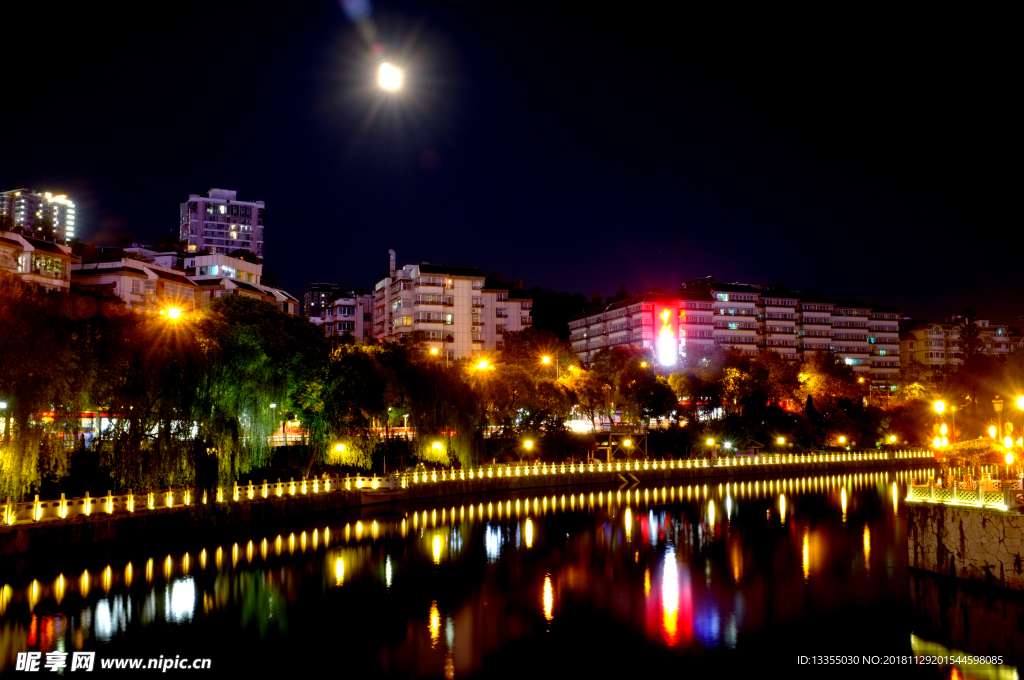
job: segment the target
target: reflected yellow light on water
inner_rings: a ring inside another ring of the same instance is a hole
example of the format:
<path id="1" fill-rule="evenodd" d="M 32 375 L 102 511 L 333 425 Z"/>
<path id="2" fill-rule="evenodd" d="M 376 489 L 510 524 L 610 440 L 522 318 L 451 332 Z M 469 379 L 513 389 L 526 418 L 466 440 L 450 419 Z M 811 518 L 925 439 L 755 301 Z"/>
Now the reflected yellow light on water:
<path id="1" fill-rule="evenodd" d="M 261 542 L 261 559 L 266 560 L 268 552 L 268 543 L 265 537 Z"/>
<path id="2" fill-rule="evenodd" d="M 440 636 L 440 616 L 436 601 L 433 601 L 430 608 L 429 615 L 428 627 L 430 635 L 432 648 L 436 647 Z"/>
<path id="3" fill-rule="evenodd" d="M 624 519 L 625 533 L 625 539 L 627 543 L 631 542 L 632 526 L 632 514 L 631 510 L 628 506 L 625 511 Z"/>
<path id="4" fill-rule="evenodd" d="M 124 579 L 126 587 L 130 588 L 132 582 L 133 576 L 133 565 L 129 562 L 126 566 L 124 572 Z"/>
<path id="5" fill-rule="evenodd" d="M 784 494 L 780 495 L 779 504 L 781 523 L 784 524 L 786 519 L 786 498 Z"/>
<path id="6" fill-rule="evenodd" d="M 247 563 L 251 563 L 253 558 L 254 552 L 254 543 L 250 540 L 247 544 L 246 551 Z"/>
<path id="7" fill-rule="evenodd" d="M 170 555 L 168 554 L 164 562 L 164 573 L 165 579 L 170 580 L 172 573 L 172 560 Z M 237 549 L 237 543 L 236 546 Z"/>
<path id="8" fill-rule="evenodd" d="M 865 523 L 863 537 L 863 543 L 866 569 L 870 569 L 870 564 L 871 538 L 869 526 Z"/>
<path id="9" fill-rule="evenodd" d="M 846 490 L 844 487 L 841 491 L 841 504 L 843 519 L 844 524 L 846 520 L 847 506 L 847 495 Z"/>
<path id="10" fill-rule="evenodd" d="M 645 598 L 649 598 L 651 587 L 651 582 L 650 569 L 649 567 L 645 569 L 644 578 L 644 594 Z"/>
<path id="11" fill-rule="evenodd" d="M 524 529 L 524 538 L 527 548 L 532 548 L 533 542 L 533 523 L 531 518 L 527 518 L 525 522 Z"/>
<path id="12" fill-rule="evenodd" d="M 433 558 L 434 564 L 440 564 L 441 558 L 441 539 L 439 534 L 435 534 L 433 538 L 432 546 Z"/>
<path id="13" fill-rule="evenodd" d="M 200 564 L 201 568 L 205 570 L 207 562 L 207 555 L 205 547 L 200 554 Z"/>
<path id="14" fill-rule="evenodd" d="M 39 602 L 41 589 L 40 584 L 37 580 L 33 580 L 30 585 L 28 592 L 29 604 L 29 608 L 30 612 L 34 610 L 35 606 Z"/>
<path id="15" fill-rule="evenodd" d="M 112 568 L 108 565 L 102 573 L 102 586 L 105 593 L 109 594 L 112 584 Z"/>
<path id="16" fill-rule="evenodd" d="M 153 577 L 153 573 L 154 563 L 152 558 L 149 558 L 146 563 L 145 570 L 145 574 L 146 582 L 151 584 Z M 219 558 L 218 560 L 218 568 L 220 565 Z M 219 555 L 219 548 L 218 553 Z"/>
<path id="17" fill-rule="evenodd" d="M 553 589 L 551 575 L 546 574 L 543 589 L 543 606 L 545 619 L 549 622 L 553 619 Z"/>
<path id="18" fill-rule="evenodd" d="M 336 585 L 339 586 L 343 585 L 344 581 L 344 576 L 345 568 L 344 561 L 341 557 L 337 557 L 335 564 L 335 569 Z"/>
<path id="19" fill-rule="evenodd" d="M 892 487 L 892 495 L 894 515 L 898 513 L 898 497 L 897 482 L 893 480 Z"/>
<path id="20" fill-rule="evenodd" d="M 54 584 L 54 596 L 57 603 L 59 605 L 64 596 L 66 587 L 64 575 L 60 573 Z"/>
<path id="21" fill-rule="evenodd" d="M 710 500 L 708 506 L 708 518 L 709 524 L 712 529 L 714 528 L 715 520 L 715 511 L 714 500 Z"/>
<path id="22" fill-rule="evenodd" d="M 810 568 L 809 536 L 809 532 L 805 531 L 803 538 L 802 560 L 803 570 L 803 574 L 806 582 L 809 578 Z"/>
<path id="23" fill-rule="evenodd" d="M 83 598 L 87 598 L 90 588 L 90 575 L 86 569 L 82 574 L 79 581 L 79 587 L 80 593 Z M 150 564 L 152 561 L 150 559 Z"/>

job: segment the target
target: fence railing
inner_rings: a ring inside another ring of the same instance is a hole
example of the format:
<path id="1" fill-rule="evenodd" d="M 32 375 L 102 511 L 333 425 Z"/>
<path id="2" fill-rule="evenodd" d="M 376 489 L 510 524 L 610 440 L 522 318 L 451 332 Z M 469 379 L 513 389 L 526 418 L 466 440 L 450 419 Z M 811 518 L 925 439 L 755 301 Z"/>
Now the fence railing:
<path id="1" fill-rule="evenodd" d="M 68 520 L 96 515 L 127 515 L 167 509 L 182 509 L 195 504 L 225 505 L 262 499 L 359 491 L 407 489 L 413 486 L 486 479 L 554 475 L 585 475 L 601 473 L 623 473 L 664 470 L 680 470 L 764 466 L 782 468 L 811 463 L 884 461 L 930 459 L 934 456 L 928 451 L 889 451 L 795 454 L 743 455 L 708 459 L 615 461 L 611 463 L 587 462 L 484 465 L 477 468 L 409 472 L 385 476 L 369 475 L 331 477 L 256 483 L 234 484 L 231 488 L 217 487 L 210 498 L 208 492 L 185 488 L 172 488 L 115 494 L 109 491 L 103 496 L 91 496 L 88 492 L 81 497 L 40 500 L 39 495 L 29 502 L 14 501 L 9 496 L 3 507 L 3 525 Z"/>
<path id="2" fill-rule="evenodd" d="M 985 480 L 975 484 L 967 484 L 957 481 L 938 487 L 933 479 L 924 484 L 908 484 L 907 502 L 921 502 L 991 508 L 1004 510 L 1015 509 L 1024 504 L 1022 493 L 1021 482 L 1016 480 Z"/>

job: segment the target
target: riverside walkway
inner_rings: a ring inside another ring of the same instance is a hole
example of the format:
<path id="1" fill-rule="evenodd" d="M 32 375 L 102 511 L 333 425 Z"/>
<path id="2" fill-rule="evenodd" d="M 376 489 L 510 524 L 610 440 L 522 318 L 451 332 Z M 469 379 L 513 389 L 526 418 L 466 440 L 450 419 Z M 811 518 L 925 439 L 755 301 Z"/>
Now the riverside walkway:
<path id="1" fill-rule="evenodd" d="M 204 527 L 251 521 L 278 520 L 297 515 L 442 496 L 595 484 L 615 484 L 764 475 L 843 472 L 851 470 L 917 466 L 934 464 L 932 452 L 914 450 L 741 456 L 710 459 L 620 461 L 610 463 L 537 463 L 533 465 L 486 465 L 479 468 L 406 473 L 383 476 L 350 476 L 239 484 L 209 494 L 187 487 L 103 495 L 53 499 L 18 502 L 6 500 L 0 527 L 0 555 L 38 548 L 63 546 L 135 536 L 153 531 L 186 529 L 200 521 Z"/>

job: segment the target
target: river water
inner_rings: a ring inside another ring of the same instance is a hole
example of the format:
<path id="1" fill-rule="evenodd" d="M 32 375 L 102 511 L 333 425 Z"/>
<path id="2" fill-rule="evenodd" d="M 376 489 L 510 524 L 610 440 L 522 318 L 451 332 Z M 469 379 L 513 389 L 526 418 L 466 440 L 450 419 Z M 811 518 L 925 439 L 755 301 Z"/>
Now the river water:
<path id="1" fill-rule="evenodd" d="M 1021 648 L 1024 606 L 1016 595 L 979 590 L 907 569 L 905 471 L 845 475 L 743 479 L 728 483 L 552 488 L 528 494 L 463 496 L 300 520 L 277 527 L 249 527 L 219 540 L 156 536 L 147 541 L 0 562 L 0 673 L 14 673 L 19 651 L 64 652 L 87 651 L 96 652 L 95 665 L 118 658 L 210 660 L 211 669 L 198 674 L 338 673 L 350 677 L 630 677 L 651 672 L 796 677 L 879 674 L 884 677 L 1015 678 L 1013 650 Z M 948 654 L 1003 655 L 1003 665 L 883 665 L 921 654 Z M 829 654 L 857 664 L 824 668 L 816 663 Z"/>

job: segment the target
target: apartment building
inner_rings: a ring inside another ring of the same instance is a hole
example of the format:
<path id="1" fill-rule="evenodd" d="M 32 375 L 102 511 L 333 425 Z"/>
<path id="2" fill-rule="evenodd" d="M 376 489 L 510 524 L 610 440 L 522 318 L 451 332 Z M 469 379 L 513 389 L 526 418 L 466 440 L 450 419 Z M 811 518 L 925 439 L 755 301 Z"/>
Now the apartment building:
<path id="1" fill-rule="evenodd" d="M 660 320 L 667 312 L 678 324 L 671 329 L 678 341 L 678 355 L 700 354 L 718 346 L 753 357 L 762 351 L 774 351 L 785 357 L 802 361 L 815 351 L 834 352 L 857 373 L 870 380 L 873 386 L 882 387 L 891 383 L 899 371 L 898 321 L 901 315 L 895 308 L 850 301 L 837 302 L 816 294 L 743 284 L 724 284 L 709 278 L 685 282 L 678 292 L 645 294 L 580 314 L 570 320 L 570 344 L 584 362 L 592 361 L 601 350 L 620 345 L 655 348 L 659 336 L 664 335 Z"/>
<path id="2" fill-rule="evenodd" d="M 373 294 L 360 294 L 353 291 L 339 294 L 323 306 L 322 317 L 310 317 L 310 321 L 321 326 L 328 337 L 342 337 L 347 336 L 361 342 L 369 342 L 375 339 L 373 332 Z"/>
<path id="3" fill-rule="evenodd" d="M 476 267 L 455 267 L 425 263 L 397 268 L 394 250 L 389 252 L 389 275 L 376 283 L 373 298 L 373 336 L 380 341 L 397 341 L 416 332 L 430 347 L 451 360 L 482 355 L 502 348 L 504 334 L 525 329 L 532 325 L 532 299 L 522 291 L 495 284 L 486 287 L 486 276 Z"/>
<path id="4" fill-rule="evenodd" d="M 900 336 L 899 341 L 900 351 L 905 361 L 914 361 L 930 368 L 961 365 L 964 359 L 961 343 L 965 320 L 959 318 L 953 323 L 931 323 L 923 322 L 915 324 Z M 979 352 L 990 355 L 1003 356 L 1022 347 L 1022 338 L 1011 334 L 1009 326 L 992 325 L 989 320 L 979 320 L 974 321 L 978 328 Z"/>
<path id="5" fill-rule="evenodd" d="M 179 238 L 188 243 L 188 250 L 195 253 L 206 252 L 217 254 L 229 254 L 237 250 L 247 250 L 262 259 L 264 252 L 264 219 L 265 205 L 263 201 L 241 201 L 237 199 L 237 191 L 213 188 L 208 191 L 206 196 L 191 194 L 188 201 L 180 204 L 179 213 Z"/>
<path id="6" fill-rule="evenodd" d="M 72 265 L 78 261 L 70 247 L 57 241 L 33 236 L 29 229 L 16 228 L 12 231 L 0 231 L 0 270 L 17 276 L 26 281 L 38 284 L 48 289 L 66 291 L 70 289 Z"/>
<path id="7" fill-rule="evenodd" d="M 284 290 L 263 285 L 261 281 L 262 275 L 262 264 L 256 263 L 219 253 L 198 255 L 187 255 L 184 259 L 185 274 L 200 287 L 197 297 L 197 307 L 206 307 L 215 299 L 232 293 L 268 302 L 290 315 L 297 315 L 301 312 L 299 300 Z"/>
<path id="8" fill-rule="evenodd" d="M 343 293 L 339 285 L 334 283 L 310 283 L 307 289 L 303 296 L 303 314 L 310 318 L 319 318 L 325 315 L 324 313 L 331 300 Z"/>
<path id="9" fill-rule="evenodd" d="M 75 237 L 76 213 L 75 203 L 68 199 L 67 195 L 55 195 L 49 192 L 33 192 L 26 189 L 15 189 L 0 193 L 0 217 L 4 217 L 8 227 L 19 227 L 32 234 L 58 240 L 69 241 Z M 52 225 L 51 233 L 42 233 L 49 230 L 45 225 Z"/>
<path id="10" fill-rule="evenodd" d="M 75 287 L 104 289 L 123 300 L 133 310 L 152 313 L 167 313 L 170 309 L 185 313 L 195 311 L 198 286 L 180 271 L 140 259 L 140 254 L 132 252 L 115 255 L 102 253 L 87 262 L 73 264 L 71 274 Z"/>

